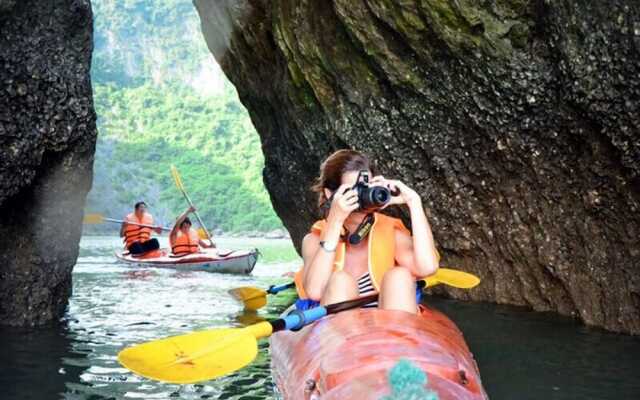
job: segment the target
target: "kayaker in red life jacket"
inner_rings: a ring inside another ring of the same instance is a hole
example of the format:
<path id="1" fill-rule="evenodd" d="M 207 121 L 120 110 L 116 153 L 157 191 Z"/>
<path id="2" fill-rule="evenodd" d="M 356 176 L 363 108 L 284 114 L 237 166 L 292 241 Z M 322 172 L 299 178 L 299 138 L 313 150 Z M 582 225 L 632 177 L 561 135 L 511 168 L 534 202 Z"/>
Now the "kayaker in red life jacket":
<path id="1" fill-rule="evenodd" d="M 147 212 L 147 205 L 143 200 L 135 204 L 133 213 L 129 213 L 125 218 L 120 231 L 120 237 L 125 238 L 125 246 L 132 255 L 139 255 L 150 251 L 159 249 L 159 241 L 155 238 L 150 238 L 153 230 L 159 235 L 162 231 L 161 227 L 148 227 L 154 225 L 154 220 L 152 215 Z M 127 222 L 138 224 L 149 225 L 144 226 L 129 224 Z"/>
<path id="2" fill-rule="evenodd" d="M 327 158 L 320 167 L 320 175 L 312 189 L 318 194 L 318 205 L 325 218 L 315 223 L 302 242 L 303 267 L 296 275 L 296 285 L 301 299 L 295 305 L 300 309 L 310 308 L 318 304 L 331 304 L 379 292 L 379 304 L 370 304 L 383 309 L 399 310 L 416 313 L 418 300 L 415 281 L 435 273 L 438 268 L 439 259 L 430 226 L 424 212 L 421 199 L 416 192 L 398 180 L 389 180 L 375 174 L 373 166 L 366 156 L 353 150 L 339 150 Z M 363 210 L 355 185 L 361 174 L 360 170 L 374 177 L 369 183 L 369 187 L 382 186 L 389 189 L 386 206 L 405 204 L 410 210 L 412 232 L 408 231 L 400 220 L 369 210 Z"/>
<path id="3" fill-rule="evenodd" d="M 192 224 L 188 216 L 189 213 L 196 211 L 195 207 L 189 207 L 184 213 L 179 216 L 170 233 L 169 240 L 173 255 L 185 255 L 199 252 L 200 247 L 206 248 L 213 247 L 210 241 L 201 240 L 196 230 L 192 228 Z"/>

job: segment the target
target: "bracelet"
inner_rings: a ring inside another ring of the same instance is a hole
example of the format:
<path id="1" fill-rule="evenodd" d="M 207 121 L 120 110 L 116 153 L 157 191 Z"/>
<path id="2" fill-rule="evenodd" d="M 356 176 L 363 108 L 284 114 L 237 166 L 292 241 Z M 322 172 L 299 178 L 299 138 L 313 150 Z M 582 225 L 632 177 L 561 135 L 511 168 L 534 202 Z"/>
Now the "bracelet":
<path id="1" fill-rule="evenodd" d="M 327 246 L 327 242 L 323 241 L 320 241 L 320 246 L 324 251 L 329 252 L 335 252 L 337 247 L 337 243 L 336 243 L 332 246 Z"/>

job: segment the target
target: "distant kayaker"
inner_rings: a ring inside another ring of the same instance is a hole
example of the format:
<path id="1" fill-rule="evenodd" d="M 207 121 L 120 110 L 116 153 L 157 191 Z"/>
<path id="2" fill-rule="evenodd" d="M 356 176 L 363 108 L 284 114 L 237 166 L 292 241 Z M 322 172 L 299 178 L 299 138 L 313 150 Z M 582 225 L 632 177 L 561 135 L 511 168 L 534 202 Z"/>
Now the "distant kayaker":
<path id="1" fill-rule="evenodd" d="M 214 247 L 208 240 L 201 240 L 197 231 L 191 227 L 192 223 L 188 217 L 188 214 L 197 210 L 192 206 L 179 216 L 170 233 L 169 240 L 173 255 L 184 255 L 192 253 L 197 253 L 200 249 L 200 247 L 205 248 Z"/>
<path id="2" fill-rule="evenodd" d="M 159 234 L 162 232 L 161 227 L 155 227 L 153 216 L 147 212 L 147 205 L 143 200 L 134 204 L 134 212 L 127 215 L 121 227 L 120 234 L 125 240 L 125 246 L 130 253 L 134 255 L 142 254 L 154 250 L 159 249 L 159 241 L 155 238 L 151 238 L 152 230 Z M 136 224 L 148 225 L 142 226 Z"/>
<path id="3" fill-rule="evenodd" d="M 303 267 L 296 275 L 297 288 L 301 298 L 297 303 L 297 308 L 304 309 L 320 304 L 330 304 L 380 292 L 378 308 L 416 313 L 418 298 L 415 280 L 435 273 L 438 268 L 439 259 L 430 226 L 424 212 L 420 195 L 399 180 L 388 180 L 381 176 L 375 176 L 375 168 L 365 155 L 351 150 L 339 150 L 327 158 L 320 167 L 320 175 L 312 189 L 318 196 L 318 204 L 324 219 L 315 223 L 302 242 Z M 386 187 L 389 191 L 385 206 L 405 204 L 408 208 L 411 218 L 412 232 L 405 228 L 401 220 L 384 215 L 364 207 L 359 191 L 353 189 L 362 172 L 373 177 L 367 185 Z"/>

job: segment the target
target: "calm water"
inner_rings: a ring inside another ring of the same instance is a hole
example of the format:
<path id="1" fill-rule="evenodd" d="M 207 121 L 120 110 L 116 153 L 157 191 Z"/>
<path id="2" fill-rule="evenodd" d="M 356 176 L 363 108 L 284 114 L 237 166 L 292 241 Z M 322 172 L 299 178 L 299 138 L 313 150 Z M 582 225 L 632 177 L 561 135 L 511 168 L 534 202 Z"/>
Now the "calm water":
<path id="1" fill-rule="evenodd" d="M 251 277 L 212 274 L 204 272 L 180 273 L 171 270 L 149 269 L 135 270 L 116 264 L 112 254 L 120 242 L 115 237 L 87 237 L 81 242 L 81 255 L 74 272 L 74 292 L 65 322 L 58 327 L 42 331 L 0 331 L 0 399 L 274 399 L 267 344 L 262 342 L 258 359 L 250 367 L 228 377 L 198 385 L 178 385 L 162 384 L 137 377 L 120 367 L 116 360 L 116 353 L 127 345 L 166 336 L 215 327 L 239 326 L 255 322 L 261 317 L 274 317 L 292 301 L 290 294 L 272 297 L 269 306 L 259 315 L 248 315 L 225 294 L 227 289 L 244 285 L 266 286 L 287 280 L 280 275 L 297 268 L 299 259 L 288 242 L 258 239 L 220 239 L 221 246 L 229 248 L 259 247 L 263 254 Z M 640 399 L 640 339 L 585 328 L 570 320 L 549 315 L 532 313 L 516 308 L 433 299 L 430 303 L 448 314 L 461 328 L 478 361 L 485 387 L 492 399 Z"/>

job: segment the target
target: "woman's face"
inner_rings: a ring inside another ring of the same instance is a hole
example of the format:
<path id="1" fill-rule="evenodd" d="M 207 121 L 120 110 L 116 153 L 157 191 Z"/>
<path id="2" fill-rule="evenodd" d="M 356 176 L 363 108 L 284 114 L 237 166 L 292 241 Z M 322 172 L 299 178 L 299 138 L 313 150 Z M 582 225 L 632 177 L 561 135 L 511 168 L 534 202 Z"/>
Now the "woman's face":
<path id="1" fill-rule="evenodd" d="M 347 172 L 342 175 L 341 184 L 346 184 L 350 187 L 354 186 L 356 184 L 360 171 L 349 171 L 351 172 Z M 372 176 L 371 172 L 369 169 L 368 173 L 370 177 Z"/>
<path id="2" fill-rule="evenodd" d="M 350 189 L 356 184 L 360 171 L 352 171 L 344 173 L 341 180 L 341 185 L 347 185 Z M 326 188 L 324 190 L 326 198 L 328 199 L 332 198 L 333 192 Z M 369 177 L 372 177 L 372 171 L 368 170 Z"/>

